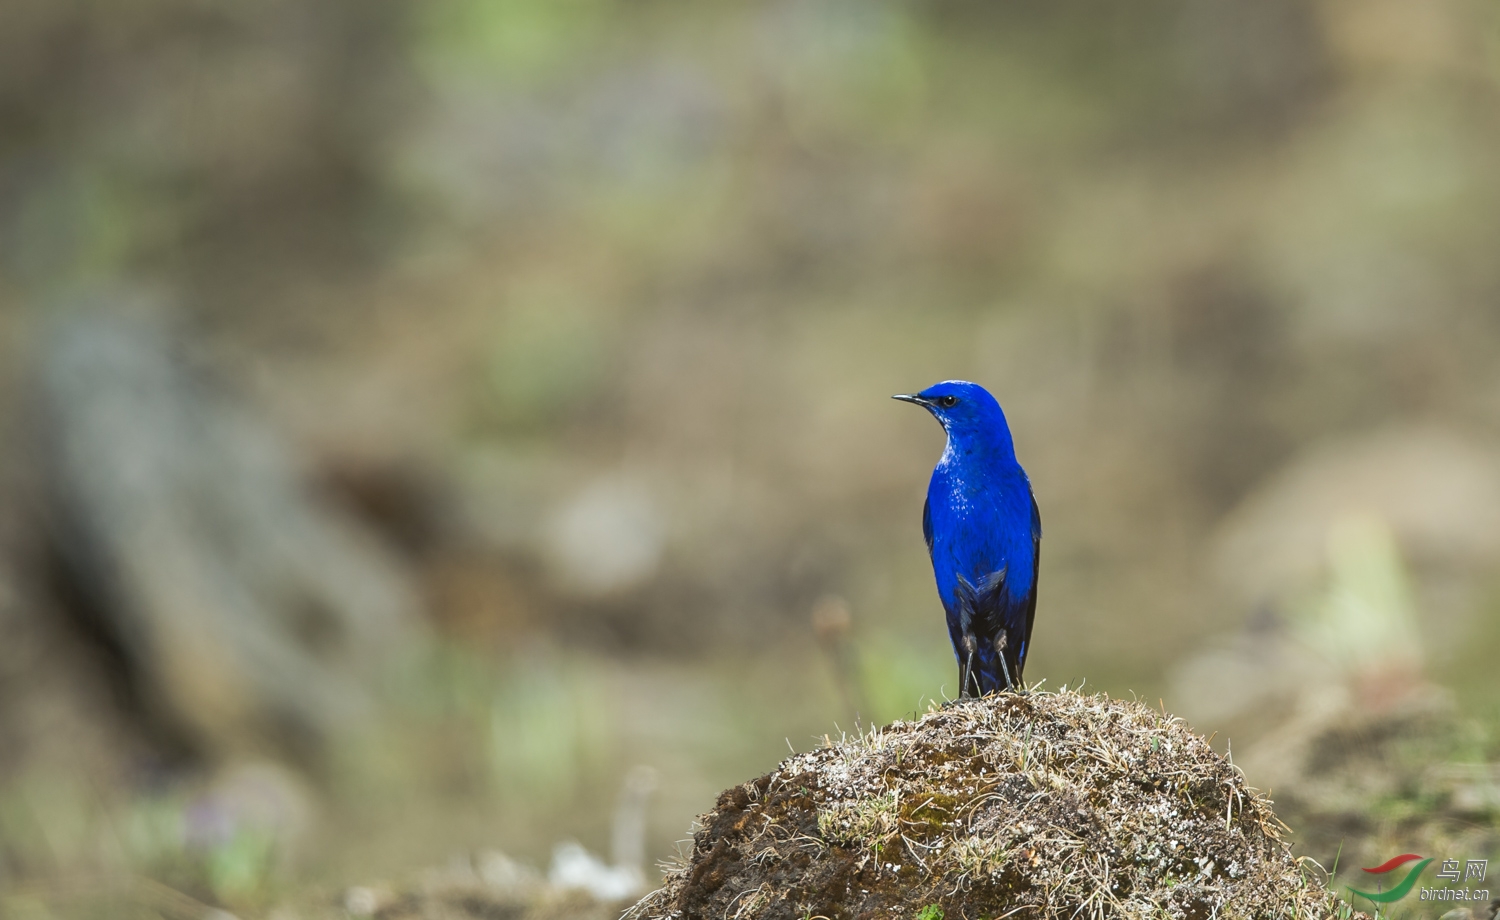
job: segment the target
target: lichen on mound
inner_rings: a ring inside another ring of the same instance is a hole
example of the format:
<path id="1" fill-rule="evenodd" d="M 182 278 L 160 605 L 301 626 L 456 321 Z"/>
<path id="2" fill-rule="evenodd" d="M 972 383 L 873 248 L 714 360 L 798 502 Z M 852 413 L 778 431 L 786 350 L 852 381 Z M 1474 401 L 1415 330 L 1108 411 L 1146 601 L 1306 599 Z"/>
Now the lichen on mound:
<path id="1" fill-rule="evenodd" d="M 1242 774 L 1181 722 L 1143 705 L 1065 690 L 955 702 L 921 716 L 786 759 L 773 772 L 722 793 L 713 811 L 702 817 L 689 861 L 628 913 L 629 920 L 925 917 L 974 920 L 1007 917 L 1317 918 L 1352 915 L 1325 889 L 1319 869 L 1292 856 L 1267 799 L 1245 785 Z"/>

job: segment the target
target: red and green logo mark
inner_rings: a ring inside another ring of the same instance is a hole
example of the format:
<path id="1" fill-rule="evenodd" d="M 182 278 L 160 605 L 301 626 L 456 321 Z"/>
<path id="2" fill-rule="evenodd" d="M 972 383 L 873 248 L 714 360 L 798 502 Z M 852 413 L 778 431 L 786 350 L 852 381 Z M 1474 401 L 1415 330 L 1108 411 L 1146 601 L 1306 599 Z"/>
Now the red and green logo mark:
<path id="1" fill-rule="evenodd" d="M 1417 854 L 1408 853 L 1397 856 L 1376 867 L 1362 869 L 1367 873 L 1384 875 L 1414 860 L 1420 860 L 1417 865 L 1410 869 L 1402 880 L 1388 891 L 1368 892 L 1349 887 L 1349 891 L 1353 894 L 1378 903 L 1387 903 L 1396 901 L 1408 895 L 1416 884 L 1420 873 L 1432 862 L 1434 858 L 1424 858 Z"/>

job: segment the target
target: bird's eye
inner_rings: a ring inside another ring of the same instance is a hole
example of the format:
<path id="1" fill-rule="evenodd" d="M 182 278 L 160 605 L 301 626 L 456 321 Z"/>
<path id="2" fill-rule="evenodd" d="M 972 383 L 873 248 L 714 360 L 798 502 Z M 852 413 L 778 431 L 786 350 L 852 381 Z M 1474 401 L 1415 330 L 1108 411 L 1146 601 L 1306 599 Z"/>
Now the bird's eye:
<path id="1" fill-rule="evenodd" d="M 944 408 L 950 408 L 956 405 L 959 401 L 957 397 L 952 395 L 946 395 L 938 398 L 936 401 L 938 405 Z"/>

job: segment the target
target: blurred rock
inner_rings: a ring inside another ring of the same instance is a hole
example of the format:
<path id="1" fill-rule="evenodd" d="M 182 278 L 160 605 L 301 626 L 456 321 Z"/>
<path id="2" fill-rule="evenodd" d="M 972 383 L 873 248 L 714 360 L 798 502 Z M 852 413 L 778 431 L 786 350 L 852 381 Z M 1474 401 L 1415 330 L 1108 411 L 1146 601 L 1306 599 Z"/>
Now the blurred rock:
<path id="1" fill-rule="evenodd" d="M 147 322 L 101 312 L 75 314 L 58 321 L 43 342 L 37 364 L 35 417 L 41 518 L 73 613 L 115 653 L 143 709 L 201 753 L 220 754 L 270 745 L 284 753 L 313 756 L 324 740 L 359 716 L 365 706 L 364 681 L 412 627 L 417 602 L 404 570 L 377 542 L 309 487 L 307 474 L 295 452 L 208 375 L 188 365 L 167 332 Z"/>
<path id="2" fill-rule="evenodd" d="M 19 0 L 0 8 L 0 132 L 7 140 L 0 158 L 0 262 L 8 281 L 41 291 L 112 269 L 170 262 L 181 275 L 214 293 L 195 304 L 206 312 L 276 315 L 262 297 L 270 287 L 342 264 L 346 268 L 371 251 L 364 220 L 382 192 L 379 176 L 383 148 L 409 87 L 399 52 L 406 33 L 399 3 L 285 0 L 251 8 L 205 7 L 190 0 L 167 0 L 92 8 Z"/>
<path id="3" fill-rule="evenodd" d="M 500 851 L 488 850 L 477 854 L 475 861 L 478 874 L 485 884 L 500 890 L 511 890 L 525 892 L 537 889 L 542 883 L 541 875 L 534 869 L 516 861 Z"/>
<path id="4" fill-rule="evenodd" d="M 1484 53 L 1474 34 L 1482 10 L 1459 5 L 1406 4 L 1395 0 L 1373 0 L 1369 2 L 1334 0 L 1319 7 L 1326 31 L 1343 67 L 1377 72 L 1395 67 L 1442 70 L 1484 66 L 1478 60 Z"/>
<path id="5" fill-rule="evenodd" d="M 403 143 L 400 157 L 406 177 L 439 198 L 449 219 L 468 226 L 534 213 L 541 207 L 591 189 L 601 180 L 646 192 L 655 192 L 699 168 L 723 141 L 726 101 L 708 73 L 688 61 L 664 59 L 618 66 L 575 88 L 540 99 L 496 80 L 517 58 L 480 45 L 472 27 L 428 34 L 447 65 L 426 74 L 432 104 Z M 491 10 L 477 28 L 505 29 L 507 11 Z"/>
<path id="6" fill-rule="evenodd" d="M 1394 429 L 1316 450 L 1294 463 L 1243 502 L 1220 529 L 1215 550 L 1218 575 L 1230 594 L 1255 614 L 1238 634 L 1226 637 L 1174 666 L 1172 678 L 1174 703 L 1195 723 L 1215 725 L 1278 700 L 1296 710 L 1297 698 L 1334 692 L 1334 685 L 1346 683 L 1357 705 L 1378 709 L 1411 692 L 1420 692 L 1429 658 L 1449 650 L 1440 644 L 1426 649 L 1422 638 L 1458 635 L 1471 626 L 1477 587 L 1500 559 L 1500 451 L 1451 431 L 1431 427 Z"/>
<path id="7" fill-rule="evenodd" d="M 1493 855 L 1500 846 L 1500 755 L 1486 726 L 1461 714 L 1448 693 L 1431 687 L 1409 693 L 1379 709 L 1369 707 L 1346 687 L 1328 687 L 1304 696 L 1292 717 L 1250 746 L 1237 750 L 1236 759 L 1248 781 L 1275 794 L 1279 815 L 1294 831 L 1301 851 L 1328 867 L 1337 859 L 1346 882 L 1364 881 L 1356 867 L 1380 864 L 1393 853 L 1413 852 L 1465 859 Z"/>
<path id="8" fill-rule="evenodd" d="M 490 850 L 456 856 L 446 866 L 425 871 L 417 884 L 371 884 L 348 887 L 335 905 L 324 902 L 283 906 L 279 910 L 289 915 L 313 918 L 375 917 L 384 920 L 443 918 L 447 920 L 586 920 L 614 920 L 624 905 L 620 896 L 598 898 L 584 886 L 559 886 L 548 881 L 536 870 L 498 851 Z M 558 848 L 591 859 L 596 859 L 575 843 Z"/>
<path id="9" fill-rule="evenodd" d="M 1388 522 L 1402 551 L 1417 565 L 1469 569 L 1494 565 L 1500 558 L 1500 452 L 1491 445 L 1446 428 L 1429 426 L 1394 428 L 1317 447 L 1292 463 L 1251 495 L 1225 520 L 1216 539 L 1216 570 L 1222 581 L 1247 605 L 1279 600 L 1287 592 L 1303 589 L 1323 572 L 1327 536 L 1337 520 L 1352 514 L 1374 514 Z"/>
<path id="10" fill-rule="evenodd" d="M 1377 515 L 1352 514 L 1335 520 L 1329 527 L 1326 556 L 1329 573 L 1327 589 L 1298 612 L 1296 624 L 1303 642 L 1339 673 L 1362 677 L 1382 673 L 1418 674 L 1423 668 L 1423 655 L 1409 579 L 1389 525 Z"/>
<path id="11" fill-rule="evenodd" d="M 382 905 L 390 900 L 389 894 L 364 886 L 353 886 L 346 891 L 343 900 L 344 909 L 353 917 L 365 917 L 373 915 Z"/>
<path id="12" fill-rule="evenodd" d="M 1196 725 L 1222 725 L 1225 721 L 1255 710 L 1265 708 L 1267 704 L 1295 694 L 1308 676 L 1318 674 L 1321 664 L 1312 652 L 1292 637 L 1283 623 L 1267 616 L 1259 618 L 1251 628 L 1218 639 L 1173 666 L 1168 673 L 1174 707 Z"/>
<path id="13" fill-rule="evenodd" d="M 616 920 L 624 904 L 617 901 L 598 901 L 581 892 L 548 892 L 534 899 L 520 899 L 481 888 L 455 887 L 432 890 L 393 892 L 368 889 L 353 889 L 356 907 L 374 906 L 370 914 L 356 914 L 344 905 L 334 910 L 313 908 L 297 912 L 294 916 L 340 920 L 353 916 L 372 916 L 382 920 L 524 920 Z M 367 891 L 383 900 L 364 900 Z"/>
<path id="14" fill-rule="evenodd" d="M 549 884 L 558 891 L 581 891 L 600 901 L 609 902 L 638 896 L 646 891 L 646 807 L 657 785 L 656 770 L 646 766 L 637 766 L 626 774 L 612 828 L 612 864 L 593 854 L 576 841 L 565 841 L 555 846 L 548 878 Z"/>
<path id="15" fill-rule="evenodd" d="M 636 867 L 610 865 L 573 840 L 559 844 L 554 850 L 552 866 L 549 872 L 549 883 L 561 890 L 581 890 L 600 900 L 618 900 L 640 894 L 645 887 L 643 876 Z"/>
<path id="16" fill-rule="evenodd" d="M 1359 808 L 1359 803 L 1396 792 L 1401 779 L 1399 771 L 1380 768 L 1381 753 L 1370 742 L 1401 734 L 1420 739 L 1424 722 L 1436 728 L 1448 726 L 1454 715 L 1451 698 L 1438 688 L 1426 687 L 1378 710 L 1365 705 L 1345 686 L 1325 684 L 1302 692 L 1292 716 L 1236 755 L 1236 761 L 1258 787 L 1285 791 L 1343 808 Z M 1362 754 L 1374 752 L 1371 762 L 1360 762 Z M 1337 762 L 1340 771 L 1330 770 Z"/>
<path id="17" fill-rule="evenodd" d="M 1296 707 L 1331 692 L 1353 691 L 1358 705 L 1377 710 L 1422 689 L 1425 658 L 1408 576 L 1388 524 L 1374 514 L 1351 514 L 1332 522 L 1327 537 L 1325 582 L 1284 597 L 1279 608 L 1264 606 L 1249 628 L 1179 663 L 1173 670 L 1174 698 L 1181 701 L 1184 712 L 1197 722 L 1223 728 L 1224 721 L 1279 699 Z"/>
<path id="18" fill-rule="evenodd" d="M 1199 104 L 1235 126 L 1262 123 L 1267 116 L 1285 119 L 1288 110 L 1317 99 L 1327 87 L 1327 50 L 1315 7 L 1283 0 L 1248 5 L 1217 0 L 1202 3 L 1185 4 L 1182 8 L 1178 51 L 1185 76 Z"/>
<path id="19" fill-rule="evenodd" d="M 591 481 L 554 511 L 545 525 L 544 554 L 558 586 L 565 591 L 593 598 L 616 594 L 642 585 L 656 573 L 665 547 L 664 520 L 645 484 L 623 475 L 610 475 Z"/>
<path id="20" fill-rule="evenodd" d="M 494 897 L 524 901 L 536 898 L 546 887 L 546 879 L 537 869 L 518 861 L 498 850 L 482 850 L 477 852 L 454 855 L 445 866 L 428 869 L 422 873 L 419 888 L 427 894 L 464 889 L 485 891 Z M 349 894 L 372 891 L 375 895 L 357 895 L 367 901 L 390 902 L 395 895 L 389 889 L 356 888 L 349 889 Z"/>

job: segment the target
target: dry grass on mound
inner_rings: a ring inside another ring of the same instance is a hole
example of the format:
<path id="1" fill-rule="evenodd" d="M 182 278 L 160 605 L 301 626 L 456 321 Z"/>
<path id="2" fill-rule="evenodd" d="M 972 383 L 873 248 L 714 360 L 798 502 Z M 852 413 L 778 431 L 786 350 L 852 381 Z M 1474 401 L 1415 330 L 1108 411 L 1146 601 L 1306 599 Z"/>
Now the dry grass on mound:
<path id="1" fill-rule="evenodd" d="M 724 920 L 891 917 L 953 920 L 1009 917 L 1316 918 L 1357 916 L 1328 893 L 1319 868 L 1292 856 L 1268 800 L 1245 785 L 1242 774 L 1183 723 L 1140 704 L 1066 690 L 950 703 L 923 716 L 786 759 L 775 771 L 722 793 L 714 810 L 702 817 L 690 860 L 626 915 L 631 920 Z"/>

